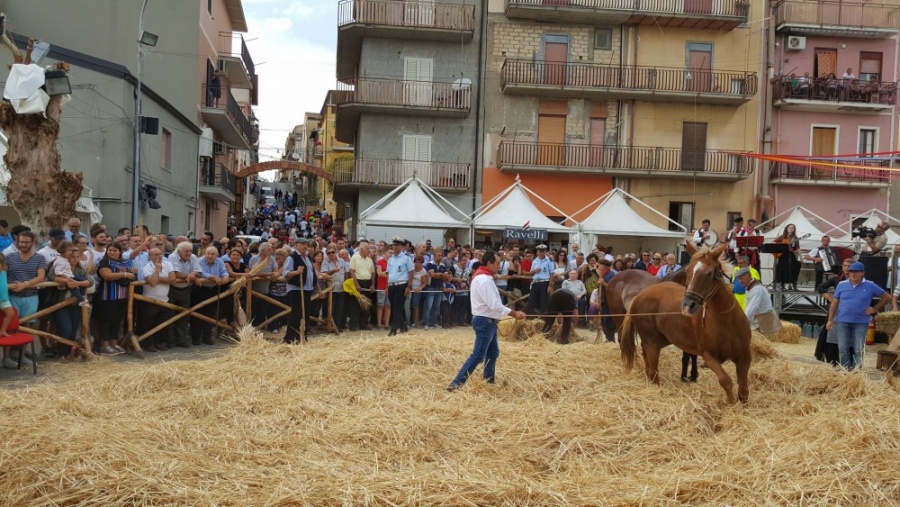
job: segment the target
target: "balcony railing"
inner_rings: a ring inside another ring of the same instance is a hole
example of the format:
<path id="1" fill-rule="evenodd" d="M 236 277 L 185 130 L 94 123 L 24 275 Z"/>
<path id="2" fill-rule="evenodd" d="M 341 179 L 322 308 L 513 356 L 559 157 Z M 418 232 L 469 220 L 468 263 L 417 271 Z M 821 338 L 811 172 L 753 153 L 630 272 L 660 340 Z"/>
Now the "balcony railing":
<path id="1" fill-rule="evenodd" d="M 255 76 L 255 65 L 250 54 L 242 35 L 241 40 L 241 58 L 250 76 Z"/>
<path id="2" fill-rule="evenodd" d="M 757 75 L 751 72 L 720 71 L 640 66 L 621 66 L 590 64 L 571 62 L 552 62 L 525 60 L 505 60 L 501 70 L 503 89 L 510 85 L 520 86 L 537 85 L 570 88 L 637 90 L 651 92 L 682 92 L 690 94 L 721 94 L 742 97 L 755 95 L 757 88 Z"/>
<path id="3" fill-rule="evenodd" d="M 884 106 L 894 106 L 896 98 L 897 82 L 883 82 L 834 79 L 809 79 L 793 77 L 773 79 L 773 98 L 777 101 L 784 101 L 818 103 L 832 103 L 835 108 L 878 108 Z"/>
<path id="4" fill-rule="evenodd" d="M 770 174 L 773 180 L 804 180 L 813 183 L 834 182 L 890 183 L 890 159 L 880 159 L 864 160 L 854 159 L 850 160 L 830 159 L 823 159 L 817 161 L 839 164 L 865 165 L 872 167 L 865 169 L 855 169 L 833 166 L 810 166 L 802 164 L 778 163 L 772 165 Z"/>
<path id="5" fill-rule="evenodd" d="M 640 23 L 649 17 L 660 19 L 660 26 L 681 26 L 684 19 L 694 19 L 698 22 L 691 28 L 732 29 L 747 19 L 750 2 L 746 0 L 507 0 L 507 16 L 540 19 L 536 16 L 555 19 L 571 19 L 575 16 L 585 19 L 607 23 Z"/>
<path id="6" fill-rule="evenodd" d="M 232 194 L 235 194 L 235 187 L 236 177 L 224 164 L 215 164 L 214 166 L 202 168 L 200 172 L 200 179 L 199 183 L 201 187 L 215 187 L 226 191 Z"/>
<path id="7" fill-rule="evenodd" d="M 201 93 L 203 97 L 202 105 L 209 110 L 219 110 L 223 112 L 246 144 L 248 149 L 256 143 L 257 137 L 257 131 L 245 114 L 242 108 L 236 100 L 228 87 L 214 83 L 206 83 L 201 85 Z M 212 124 L 213 128 L 219 129 L 221 128 Z"/>
<path id="8" fill-rule="evenodd" d="M 900 6 L 896 5 L 877 4 L 860 1 L 820 1 L 798 0 L 783 0 L 776 4 L 776 24 L 779 28 L 784 25 L 789 26 L 793 29 L 795 25 L 803 25 L 823 28 L 831 26 L 849 28 L 861 30 L 870 29 L 879 29 L 900 32 Z"/>
<path id="9" fill-rule="evenodd" d="M 630 171 L 652 176 L 688 172 L 699 172 L 724 176 L 745 177 L 752 172 L 751 160 L 736 154 L 742 152 L 713 150 L 697 151 L 685 151 L 679 148 L 649 147 L 630 147 L 544 143 L 537 143 L 530 141 L 501 141 L 498 153 L 498 162 L 501 169 L 511 166 L 539 166 L 570 169 L 579 172 L 590 172 L 594 169 L 626 174 Z"/>
<path id="10" fill-rule="evenodd" d="M 432 187 L 437 188 L 456 190 L 467 190 L 471 188 L 472 180 L 471 168 L 469 164 L 446 162 L 427 162 L 396 160 L 380 160 L 343 158 L 335 161 L 335 180 L 337 184 L 380 185 L 395 186 L 401 184 L 415 174 L 418 179 Z"/>
<path id="11" fill-rule="evenodd" d="M 468 110 L 471 106 L 471 87 L 466 85 L 458 85 L 454 83 L 363 78 L 349 82 L 350 89 L 342 90 L 335 94 L 335 100 L 338 105 L 351 104 L 364 104 L 386 106 L 417 107 L 439 109 Z M 349 88 L 340 83 L 339 88 Z"/>
<path id="12" fill-rule="evenodd" d="M 354 23 L 395 27 L 440 29 L 473 31 L 475 22 L 474 14 L 475 10 L 473 5 L 446 4 L 431 2 L 411 2 L 396 0 L 343 0 L 338 3 L 338 27 Z"/>

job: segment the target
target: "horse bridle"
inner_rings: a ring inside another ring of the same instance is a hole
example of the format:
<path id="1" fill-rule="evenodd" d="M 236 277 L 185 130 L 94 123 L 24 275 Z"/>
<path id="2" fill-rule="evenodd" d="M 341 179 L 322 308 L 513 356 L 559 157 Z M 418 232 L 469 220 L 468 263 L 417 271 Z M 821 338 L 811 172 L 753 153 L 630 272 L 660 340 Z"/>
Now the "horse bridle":
<path id="1" fill-rule="evenodd" d="M 701 296 L 700 294 L 689 290 L 685 290 L 685 297 L 688 297 L 696 302 L 705 308 L 706 302 L 720 289 L 723 284 L 721 280 L 725 276 L 721 269 L 716 269 L 716 281 L 720 283 L 715 283 L 712 289 L 706 294 Z"/>

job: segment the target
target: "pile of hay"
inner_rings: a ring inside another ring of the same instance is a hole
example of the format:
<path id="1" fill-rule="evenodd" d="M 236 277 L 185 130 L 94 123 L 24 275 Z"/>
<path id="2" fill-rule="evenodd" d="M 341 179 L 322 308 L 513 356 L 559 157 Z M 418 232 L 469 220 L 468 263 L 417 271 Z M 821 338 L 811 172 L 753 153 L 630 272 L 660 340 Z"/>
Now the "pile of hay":
<path id="1" fill-rule="evenodd" d="M 503 318 L 498 323 L 498 337 L 503 341 L 525 341 L 536 335 L 543 336 L 542 331 L 544 324 L 541 319 L 532 319 L 516 320 L 512 318 Z"/>
<path id="2" fill-rule="evenodd" d="M 892 338 L 900 328 L 900 311 L 893 311 L 889 312 L 883 312 L 876 315 L 875 320 L 876 332 L 884 333 L 888 339 Z"/>
<path id="3" fill-rule="evenodd" d="M 781 321 L 783 329 L 773 335 L 767 336 L 771 342 L 795 344 L 800 342 L 802 335 L 802 331 L 801 327 L 793 323 L 785 321 Z"/>
<path id="4" fill-rule="evenodd" d="M 780 355 L 773 345 L 770 339 L 757 331 L 752 331 L 751 338 L 751 351 L 754 362 L 774 358 L 780 357 Z"/>
<path id="5" fill-rule="evenodd" d="M 702 370 L 698 384 L 680 383 L 680 351 L 668 347 L 661 356 L 661 385 L 649 384 L 641 367 L 625 374 L 616 344 L 558 346 L 542 338 L 501 344 L 496 386 L 475 378 L 456 393 L 444 389 L 472 349 L 471 328 L 374 339 L 326 338 L 301 346 L 267 343 L 251 335 L 222 355 L 210 359 L 120 363 L 108 361 L 45 368 L 49 378 L 28 388 L 0 390 L 0 414 L 19 425 L 6 431 L 0 451 L 1 505 L 420 505 L 886 505 L 900 497 L 896 458 L 900 449 L 900 411 L 896 410 L 898 388 L 821 365 L 803 365 L 776 358 L 754 363 L 750 373 L 750 401 L 747 405 L 724 406 L 722 390 L 709 370 Z"/>

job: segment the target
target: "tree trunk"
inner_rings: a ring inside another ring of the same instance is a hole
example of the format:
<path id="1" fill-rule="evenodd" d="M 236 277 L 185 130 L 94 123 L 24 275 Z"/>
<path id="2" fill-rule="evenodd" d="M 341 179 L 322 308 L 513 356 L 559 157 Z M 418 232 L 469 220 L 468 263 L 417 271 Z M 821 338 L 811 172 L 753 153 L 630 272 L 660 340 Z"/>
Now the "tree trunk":
<path id="1" fill-rule="evenodd" d="M 7 134 L 9 145 L 4 159 L 11 178 L 5 189 L 7 200 L 19 214 L 21 223 L 45 238 L 50 227 L 63 228 L 68 220 L 75 216 L 75 205 L 82 192 L 83 174 L 63 171 L 60 166 L 60 157 L 56 145 L 60 131 L 59 119 L 61 107 L 61 96 L 53 96 L 47 108 L 47 116 L 36 114 L 18 115 L 9 103 L 0 104 L 0 126 Z"/>

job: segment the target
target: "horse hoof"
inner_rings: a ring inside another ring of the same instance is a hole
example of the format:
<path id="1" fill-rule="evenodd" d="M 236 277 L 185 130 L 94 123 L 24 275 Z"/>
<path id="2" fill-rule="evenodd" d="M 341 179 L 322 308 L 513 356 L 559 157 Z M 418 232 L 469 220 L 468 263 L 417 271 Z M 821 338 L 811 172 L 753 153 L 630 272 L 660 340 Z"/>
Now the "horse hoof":
<path id="1" fill-rule="evenodd" d="M 699 378 L 695 376 L 693 376 L 689 378 L 691 383 L 696 383 L 698 379 Z"/>
<path id="2" fill-rule="evenodd" d="M 688 377 L 683 376 L 682 375 L 681 380 L 683 383 L 688 383 L 689 381 Z"/>

